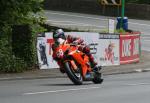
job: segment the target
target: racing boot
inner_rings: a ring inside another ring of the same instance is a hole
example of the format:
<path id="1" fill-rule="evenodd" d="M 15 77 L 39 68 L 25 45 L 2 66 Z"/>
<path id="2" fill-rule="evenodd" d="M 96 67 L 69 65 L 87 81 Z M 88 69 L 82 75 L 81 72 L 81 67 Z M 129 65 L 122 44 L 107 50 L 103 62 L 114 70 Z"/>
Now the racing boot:
<path id="1" fill-rule="evenodd" d="M 93 72 L 98 72 L 102 69 L 101 66 L 97 66 L 97 62 L 95 62 L 93 56 L 91 55 L 89 56 L 91 67 L 92 69 L 93 67 Z"/>

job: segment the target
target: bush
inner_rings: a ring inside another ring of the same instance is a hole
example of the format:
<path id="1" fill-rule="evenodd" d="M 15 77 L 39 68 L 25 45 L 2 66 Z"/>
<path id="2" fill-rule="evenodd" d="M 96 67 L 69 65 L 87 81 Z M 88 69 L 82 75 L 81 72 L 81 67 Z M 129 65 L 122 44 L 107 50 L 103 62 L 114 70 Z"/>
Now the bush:
<path id="1" fill-rule="evenodd" d="M 0 65 L 0 69 L 1 67 L 0 71 L 3 72 L 8 72 L 6 73 L 12 72 L 10 73 L 17 72 L 23 72 L 27 67 L 26 63 L 21 59 L 20 58 L 12 57 L 13 56 L 9 57 L 8 58 L 5 54 L 5 58 L 4 56 L 3 61 L 0 61 L 1 62 Z"/>
<path id="2" fill-rule="evenodd" d="M 13 47 L 12 50 L 13 52 L 16 57 L 21 58 L 27 63 L 28 68 L 30 68 L 37 64 L 36 49 L 36 38 L 38 33 L 46 31 L 45 30 L 45 29 L 39 25 L 37 24 L 33 24 L 35 25 L 15 25 L 13 29 L 13 34 L 12 39 L 13 37 L 12 46 Z"/>
<path id="3" fill-rule="evenodd" d="M 13 55 L 11 45 L 10 32 L 7 32 L 6 34 L 5 30 L 7 31 L 11 30 L 10 29 L 9 27 L 7 30 L 6 29 L 2 32 L 0 33 L 4 33 L 0 35 L 0 72 L 20 72 L 24 70 L 25 69 L 25 65 L 24 61 L 19 58 L 13 57 Z"/>
<path id="4" fill-rule="evenodd" d="M 44 19 L 42 13 L 42 4 L 43 0 L 21 0 L 23 1 L 17 0 L 0 0 L 0 45 L 0 71 L 5 72 L 20 72 L 28 68 L 29 66 L 29 68 L 36 64 L 36 33 L 42 30 L 38 23 L 43 23 Z M 28 25 L 29 27 L 29 31 L 27 36 L 26 33 L 22 32 L 23 29 L 19 31 L 17 35 L 17 32 L 16 35 L 12 35 L 12 29 L 13 25 Z M 13 39 L 11 39 L 15 37 L 17 38 Z M 23 36 L 25 37 L 27 38 L 23 38 Z M 17 37 L 21 36 L 20 37 L 20 38 Z"/>
<path id="5" fill-rule="evenodd" d="M 32 67 L 37 65 L 38 64 L 37 61 L 37 50 L 36 46 L 37 40 L 37 35 L 40 33 L 44 33 L 42 32 L 46 31 L 46 29 L 38 24 L 35 24 L 30 26 L 31 32 L 30 36 L 31 36 L 30 40 L 29 41 L 29 45 L 26 45 L 26 47 L 27 47 L 25 51 L 29 51 L 28 52 L 29 55 L 27 55 L 25 60 L 28 61 L 27 63 L 29 67 Z"/>
<path id="6" fill-rule="evenodd" d="M 38 24 L 35 24 L 31 25 L 18 25 L 13 26 L 12 31 L 11 33 L 11 28 L 8 28 L 7 31 L 5 27 L 5 29 L 6 31 L 1 32 L 0 39 L 0 71 L 3 72 L 21 72 L 25 70 L 30 69 L 35 66 L 37 65 L 37 61 L 36 46 L 36 40 L 37 34 L 45 31 L 47 29 L 45 29 Z"/>

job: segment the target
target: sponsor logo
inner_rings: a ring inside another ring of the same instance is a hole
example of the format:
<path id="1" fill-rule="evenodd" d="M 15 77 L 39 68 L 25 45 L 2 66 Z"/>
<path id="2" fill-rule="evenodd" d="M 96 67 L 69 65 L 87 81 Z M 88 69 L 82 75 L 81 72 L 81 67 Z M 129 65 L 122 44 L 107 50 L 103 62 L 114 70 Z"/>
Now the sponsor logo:
<path id="1" fill-rule="evenodd" d="M 123 44 L 122 49 L 122 57 L 129 56 L 131 56 L 131 39 L 126 39 L 128 40 L 123 40 L 122 43 Z"/>
<path id="2" fill-rule="evenodd" d="M 115 43 L 111 43 L 110 41 L 109 45 L 105 48 L 104 55 L 104 57 L 102 57 L 101 56 L 100 61 L 104 61 L 109 62 L 112 64 L 114 64 L 114 61 L 116 61 L 120 58 L 119 57 L 115 57 L 114 53 L 115 55 L 114 51 L 115 45 Z"/>
<path id="3" fill-rule="evenodd" d="M 97 49 L 98 43 L 92 43 L 90 44 L 89 45 L 91 54 L 96 54 L 97 53 Z"/>
<path id="4" fill-rule="evenodd" d="M 52 55 L 52 45 L 54 42 L 54 40 L 52 39 L 47 39 L 47 43 L 49 44 L 49 55 Z"/>

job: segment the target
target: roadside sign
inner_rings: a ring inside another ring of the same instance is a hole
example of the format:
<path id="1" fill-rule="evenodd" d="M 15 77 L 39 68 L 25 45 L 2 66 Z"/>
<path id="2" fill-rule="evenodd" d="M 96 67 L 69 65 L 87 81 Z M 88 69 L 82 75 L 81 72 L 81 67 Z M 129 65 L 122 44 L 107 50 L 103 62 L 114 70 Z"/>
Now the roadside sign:
<path id="1" fill-rule="evenodd" d="M 105 66 L 115 65 L 119 65 L 120 64 L 119 53 L 119 35 L 115 34 L 117 35 L 107 34 L 99 34 L 99 40 L 98 55 L 100 63 L 100 65 Z"/>
<path id="2" fill-rule="evenodd" d="M 120 63 L 122 64 L 126 64 L 134 62 L 138 62 L 139 61 L 140 49 L 140 36 L 138 35 L 120 35 Z"/>
<path id="3" fill-rule="evenodd" d="M 109 33 L 114 33 L 115 27 L 115 20 L 111 19 L 109 19 L 108 24 L 108 29 Z"/>

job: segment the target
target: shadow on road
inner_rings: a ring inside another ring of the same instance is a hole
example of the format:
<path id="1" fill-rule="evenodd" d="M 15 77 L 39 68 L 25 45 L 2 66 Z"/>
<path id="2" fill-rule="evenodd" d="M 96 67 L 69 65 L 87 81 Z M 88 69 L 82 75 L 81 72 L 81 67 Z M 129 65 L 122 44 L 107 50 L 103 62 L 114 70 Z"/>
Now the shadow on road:
<path id="1" fill-rule="evenodd" d="M 69 84 L 71 83 L 58 84 L 42 84 L 39 86 L 79 86 L 88 85 L 92 85 L 94 83 L 87 82 L 89 83 L 84 83 L 81 85 L 74 85 L 73 83 Z"/>

